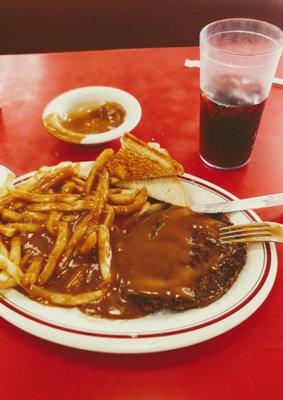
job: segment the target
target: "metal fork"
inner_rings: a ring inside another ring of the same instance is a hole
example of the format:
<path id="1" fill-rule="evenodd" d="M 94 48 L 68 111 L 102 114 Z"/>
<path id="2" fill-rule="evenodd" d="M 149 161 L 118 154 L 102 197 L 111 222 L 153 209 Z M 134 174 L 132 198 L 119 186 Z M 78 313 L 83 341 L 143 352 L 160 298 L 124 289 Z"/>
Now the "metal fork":
<path id="1" fill-rule="evenodd" d="M 254 223 L 226 226 L 220 228 L 220 243 L 222 244 L 236 242 L 258 242 L 267 241 L 283 243 L 283 225 L 278 223 L 268 222 L 254 222 Z"/>

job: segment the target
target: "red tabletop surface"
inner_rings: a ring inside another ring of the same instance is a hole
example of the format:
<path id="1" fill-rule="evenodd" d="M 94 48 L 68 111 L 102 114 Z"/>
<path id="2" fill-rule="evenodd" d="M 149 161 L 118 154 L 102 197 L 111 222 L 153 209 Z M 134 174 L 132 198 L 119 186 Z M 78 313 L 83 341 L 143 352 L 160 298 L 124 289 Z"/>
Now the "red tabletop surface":
<path id="1" fill-rule="evenodd" d="M 43 165 L 52 165 L 64 160 L 92 160 L 105 147 L 119 148 L 119 140 L 104 145 L 83 147 L 62 142 L 48 135 L 42 125 L 41 114 L 46 104 L 55 96 L 69 89 L 90 85 L 103 85 L 117 87 L 130 92 L 140 101 L 143 113 L 140 123 L 133 132 L 145 141 L 155 139 L 183 164 L 186 171 L 219 185 L 242 198 L 272 193 L 283 192 L 283 157 L 282 114 L 283 88 L 273 86 L 267 103 L 250 163 L 239 170 L 223 172 L 206 167 L 198 157 L 198 144 L 199 70 L 183 68 L 185 58 L 198 58 L 198 48 L 172 48 L 168 49 L 150 49 L 33 55 L 0 56 L 0 100 L 2 107 L 0 122 L 1 135 L 0 164 L 5 165 L 19 175 L 33 170 Z M 278 245 L 279 268 L 277 278 L 271 294 L 257 312 L 242 324 L 227 333 L 203 343 L 182 349 L 161 353 L 141 355 L 113 355 L 76 350 L 47 342 L 24 332 L 1 319 L 0 340 L 1 345 L 0 358 L 0 398 L 4 400 L 109 399 L 150 399 L 167 400 L 195 399 L 199 400 L 216 399 L 283 399 L 282 373 L 283 335 L 282 305 L 283 301 L 283 245 Z M 258 211 L 259 215 L 264 219 L 283 223 L 283 207 L 277 207 Z M 279 68 L 277 74 L 283 74 L 283 68 Z"/>

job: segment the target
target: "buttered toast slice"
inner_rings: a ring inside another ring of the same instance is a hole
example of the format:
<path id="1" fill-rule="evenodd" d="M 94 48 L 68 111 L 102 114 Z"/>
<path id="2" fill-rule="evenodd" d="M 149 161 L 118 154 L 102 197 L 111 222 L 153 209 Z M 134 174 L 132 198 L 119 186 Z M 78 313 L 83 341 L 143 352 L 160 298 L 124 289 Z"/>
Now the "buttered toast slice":
<path id="1" fill-rule="evenodd" d="M 108 162 L 106 166 L 111 176 L 117 178 L 118 180 L 135 181 L 143 180 L 151 178 L 169 176 L 175 176 L 184 172 L 182 166 L 176 161 L 170 157 L 170 155 L 156 149 L 128 133 L 121 138 L 121 147 L 112 159 Z"/>
<path id="2" fill-rule="evenodd" d="M 159 143 L 149 143 L 147 144 L 130 134 L 125 134 L 121 139 L 121 148 L 111 159 L 106 165 L 111 177 L 115 178 L 114 186 L 119 188 L 136 189 L 146 188 L 149 196 L 154 199 L 174 205 L 188 207 L 188 202 L 186 193 L 177 175 L 184 173 L 183 168 L 178 162 L 171 158 L 167 151 L 160 148 Z"/>

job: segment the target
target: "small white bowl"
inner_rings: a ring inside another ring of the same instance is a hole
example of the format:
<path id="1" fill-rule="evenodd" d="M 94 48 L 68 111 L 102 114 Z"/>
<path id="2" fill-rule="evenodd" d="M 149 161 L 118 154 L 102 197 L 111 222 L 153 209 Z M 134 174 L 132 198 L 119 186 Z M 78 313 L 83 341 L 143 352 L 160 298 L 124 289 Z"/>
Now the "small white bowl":
<path id="1" fill-rule="evenodd" d="M 52 100 L 46 107 L 43 112 L 42 116 L 43 120 L 47 115 L 57 112 L 62 118 L 69 110 L 73 109 L 77 106 L 92 104 L 102 105 L 106 102 L 115 102 L 121 105 L 126 112 L 124 122 L 116 128 L 103 133 L 87 134 L 82 134 L 82 139 L 79 143 L 89 145 L 102 143 L 110 141 L 122 136 L 124 133 L 129 132 L 136 127 L 140 120 L 141 116 L 141 106 L 137 99 L 130 94 L 122 90 L 116 88 L 103 86 L 91 86 L 87 87 L 83 87 L 65 92 Z M 61 139 L 70 142 L 67 136 L 65 140 L 62 136 Z"/>

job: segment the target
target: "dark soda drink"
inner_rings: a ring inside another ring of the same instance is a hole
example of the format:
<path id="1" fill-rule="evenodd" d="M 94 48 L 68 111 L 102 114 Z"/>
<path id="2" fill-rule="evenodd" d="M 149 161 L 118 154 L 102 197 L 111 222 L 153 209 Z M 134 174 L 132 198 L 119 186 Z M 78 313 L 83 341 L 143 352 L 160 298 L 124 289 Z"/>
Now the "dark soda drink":
<path id="1" fill-rule="evenodd" d="M 261 117 L 265 104 L 265 100 L 261 101 L 261 89 L 258 83 L 250 80 L 229 75 L 222 75 L 210 86 L 210 90 L 205 93 L 201 90 L 200 97 L 200 157 L 209 165 L 221 168 L 235 168 L 246 164 L 249 160 L 256 137 Z"/>

